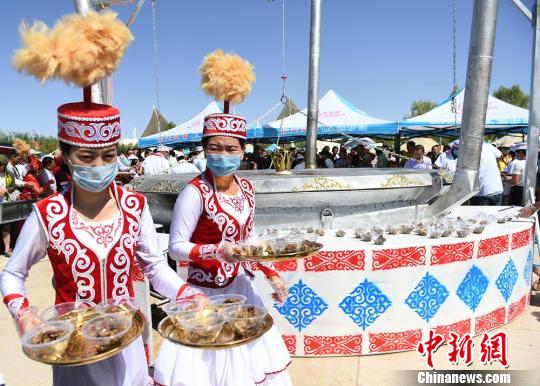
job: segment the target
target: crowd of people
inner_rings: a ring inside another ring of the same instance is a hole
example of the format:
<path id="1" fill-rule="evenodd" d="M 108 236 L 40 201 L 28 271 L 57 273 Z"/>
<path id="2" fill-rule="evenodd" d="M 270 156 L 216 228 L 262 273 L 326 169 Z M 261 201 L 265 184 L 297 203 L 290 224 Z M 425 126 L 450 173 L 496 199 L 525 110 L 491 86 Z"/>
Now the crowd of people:
<path id="1" fill-rule="evenodd" d="M 0 154 L 0 203 L 12 202 L 22 200 L 38 200 L 51 195 L 58 191 L 64 190 L 69 184 L 66 178 L 62 177 L 61 166 L 61 161 L 50 156 L 40 157 L 30 154 L 29 150 L 29 146 L 23 144 L 23 150 L 15 148 L 7 154 Z M 11 256 L 12 250 L 12 234 L 17 232 L 21 225 L 17 223 L 2 224 L 0 227 L 2 234 L 2 244 L 5 256 Z"/>
<path id="2" fill-rule="evenodd" d="M 423 145 L 410 141 L 406 142 L 406 150 L 396 154 L 389 145 L 375 146 L 368 144 L 359 144 L 349 149 L 345 145 L 324 146 L 316 157 L 317 168 L 394 168 L 417 169 L 438 169 L 455 174 L 459 150 L 459 141 L 457 140 L 445 146 L 436 144 L 427 152 Z M 523 192 L 523 176 L 525 172 L 526 144 L 518 144 L 511 147 L 496 147 L 487 143 L 483 143 L 479 173 L 479 193 L 469 201 L 471 205 L 521 205 Z M 137 148 L 121 154 L 118 161 L 120 172 L 143 175 L 151 175 L 175 173 L 200 173 L 206 170 L 206 158 L 202 147 L 198 146 L 188 153 L 165 146 L 159 146 L 153 150 L 147 149 L 141 154 Z M 246 152 L 240 166 L 240 170 L 264 170 L 273 168 L 271 152 L 256 146 L 253 152 Z M 291 148 L 293 154 L 292 169 L 305 169 L 305 149 Z"/>
<path id="3" fill-rule="evenodd" d="M 427 154 L 423 145 L 410 141 L 406 145 L 407 150 L 396 155 L 389 146 L 374 147 L 360 144 L 350 149 L 344 146 L 326 146 L 316 155 L 317 168 L 390 168 L 439 169 L 452 173 L 456 171 L 459 148 L 459 142 L 455 141 L 448 145 L 434 145 Z M 57 192 L 65 192 L 70 184 L 70 177 L 60 155 L 37 158 L 27 150 L 14 149 L 9 155 L 0 154 L 0 202 L 13 201 L 28 199 L 39 200 Z M 497 148 L 484 142 L 482 150 L 479 174 L 479 193 L 469 201 L 471 205 L 522 205 L 523 187 L 526 153 L 526 144 L 518 144 L 514 146 Z M 128 180 L 135 175 L 153 175 L 177 173 L 187 173 L 198 174 L 206 170 L 206 157 L 202 146 L 196 146 L 188 153 L 165 146 L 160 146 L 154 149 L 141 150 L 134 148 L 119 154 L 117 163 L 120 174 L 128 175 Z M 240 170 L 262 170 L 273 168 L 271 156 L 271 152 L 256 146 L 254 152 L 246 152 L 240 166 Z M 5 256 L 10 256 L 14 226 L 5 225 L 1 228 Z M 305 169 L 305 149 L 292 148 L 293 154 L 292 169 Z"/>
<path id="4" fill-rule="evenodd" d="M 456 172 L 459 149 L 459 141 L 457 140 L 443 147 L 438 144 L 434 145 L 427 154 L 423 145 L 410 141 L 406 143 L 406 150 L 396 155 L 389 146 L 374 147 L 359 145 L 349 150 L 343 146 L 325 147 L 317 154 L 317 168 L 371 167 L 400 167 L 414 169 L 438 169 L 452 173 Z M 479 171 L 479 193 L 469 201 L 471 205 L 522 205 L 523 187 L 526 159 L 526 144 L 521 143 L 508 147 L 502 147 L 498 148 L 488 143 L 483 143 Z M 303 163 L 303 152 L 298 152 L 297 159 L 301 158 Z"/>

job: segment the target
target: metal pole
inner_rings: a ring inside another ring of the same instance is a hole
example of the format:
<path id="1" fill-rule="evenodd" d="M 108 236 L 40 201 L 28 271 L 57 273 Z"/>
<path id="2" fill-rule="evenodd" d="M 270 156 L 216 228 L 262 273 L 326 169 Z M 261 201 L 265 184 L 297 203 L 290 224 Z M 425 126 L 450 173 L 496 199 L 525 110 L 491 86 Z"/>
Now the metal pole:
<path id="1" fill-rule="evenodd" d="M 478 173 L 483 142 L 486 115 L 492 66 L 497 16 L 498 0 L 475 0 L 470 41 L 462 121 L 459 139 L 459 154 L 457 162 L 457 168 L 450 191 L 429 207 L 428 214 L 434 215 L 446 212 L 463 203 L 478 192 Z"/>
<path id="2" fill-rule="evenodd" d="M 512 1 L 524 16 L 530 21 L 532 21 L 532 14 L 530 10 L 519 0 L 512 0 Z"/>
<path id="3" fill-rule="evenodd" d="M 318 117 L 319 80 L 320 46 L 320 38 L 321 0 L 311 0 L 311 7 L 310 36 L 309 84 L 308 85 L 308 112 L 306 138 L 306 169 L 312 169 L 316 168 L 316 156 L 317 150 L 316 143 L 317 139 Z"/>
<path id="4" fill-rule="evenodd" d="M 525 174 L 523 194 L 523 205 L 527 205 L 534 202 L 534 198 L 530 194 L 531 190 L 534 192 L 536 188 L 537 167 L 540 126 L 540 62 L 540 6 L 538 1 L 535 1 L 533 12 L 533 42 L 531 83 L 529 109 L 529 123 L 527 143 L 526 169 Z"/>
<path id="5" fill-rule="evenodd" d="M 112 105 L 112 81 L 108 82 L 106 78 L 91 86 L 91 98 L 92 102 L 97 103 L 107 104 Z M 96 11 L 94 4 L 92 0 L 74 0 L 75 8 L 76 12 L 80 14 L 84 15 L 90 11 Z"/>
<path id="6" fill-rule="evenodd" d="M 401 132 L 399 131 L 394 137 L 394 142 L 395 140 L 394 147 L 394 151 L 396 154 L 400 154 L 401 142 Z"/>
<path id="7" fill-rule="evenodd" d="M 127 22 L 126 25 L 129 27 L 133 24 L 141 9 L 145 2 L 145 0 L 139 0 L 139 1 L 135 9 L 130 17 Z"/>

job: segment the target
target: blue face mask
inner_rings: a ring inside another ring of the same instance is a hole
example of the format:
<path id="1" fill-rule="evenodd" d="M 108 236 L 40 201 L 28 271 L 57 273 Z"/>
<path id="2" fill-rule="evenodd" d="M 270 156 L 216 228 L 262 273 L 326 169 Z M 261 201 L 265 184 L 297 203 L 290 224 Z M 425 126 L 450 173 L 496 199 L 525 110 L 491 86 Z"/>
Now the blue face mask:
<path id="1" fill-rule="evenodd" d="M 239 169 L 241 161 L 240 155 L 221 155 L 207 154 L 207 167 L 217 176 L 221 177 L 228 176 L 232 174 Z"/>
<path id="2" fill-rule="evenodd" d="M 72 173 L 73 181 L 84 190 L 92 192 L 100 192 L 108 188 L 108 187 L 115 178 L 118 172 L 118 166 L 117 162 L 100 166 L 88 166 L 74 165 L 70 162 L 72 169 Z"/>

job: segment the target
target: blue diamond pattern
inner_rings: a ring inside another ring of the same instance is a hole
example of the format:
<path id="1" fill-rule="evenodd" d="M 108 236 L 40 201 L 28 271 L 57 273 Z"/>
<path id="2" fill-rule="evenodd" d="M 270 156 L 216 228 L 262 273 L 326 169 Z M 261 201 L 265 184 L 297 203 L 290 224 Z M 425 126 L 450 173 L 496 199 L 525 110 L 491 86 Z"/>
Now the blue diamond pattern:
<path id="1" fill-rule="evenodd" d="M 514 263 L 510 258 L 503 270 L 496 281 L 496 285 L 506 302 L 509 298 L 514 288 L 519 275 L 516 268 Z"/>
<path id="2" fill-rule="evenodd" d="M 281 306 L 275 305 L 276 309 L 296 328 L 300 331 L 305 328 L 310 324 L 328 308 L 328 304 L 300 279 L 299 282 L 289 288 L 289 295 L 287 301 Z"/>
<path id="3" fill-rule="evenodd" d="M 405 303 L 419 315 L 423 319 L 429 322 L 434 316 L 442 304 L 446 300 L 449 295 L 449 293 L 445 286 L 440 283 L 436 278 L 428 273 L 427 272 L 414 289 L 409 295 L 405 301 Z"/>
<path id="4" fill-rule="evenodd" d="M 364 330 L 370 325 L 391 306 L 391 302 L 385 294 L 374 284 L 366 279 L 361 283 L 346 297 L 342 301 L 339 306 L 356 324 Z"/>
<path id="5" fill-rule="evenodd" d="M 468 272 L 457 290 L 457 294 L 462 301 L 473 311 L 477 308 L 482 298 L 486 291 L 488 284 L 488 279 L 476 265 L 474 265 Z"/>
<path id="6" fill-rule="evenodd" d="M 524 268 L 523 272 L 523 276 L 528 287 L 531 283 L 531 279 L 533 260 L 533 250 L 532 248 L 529 252 Z"/>

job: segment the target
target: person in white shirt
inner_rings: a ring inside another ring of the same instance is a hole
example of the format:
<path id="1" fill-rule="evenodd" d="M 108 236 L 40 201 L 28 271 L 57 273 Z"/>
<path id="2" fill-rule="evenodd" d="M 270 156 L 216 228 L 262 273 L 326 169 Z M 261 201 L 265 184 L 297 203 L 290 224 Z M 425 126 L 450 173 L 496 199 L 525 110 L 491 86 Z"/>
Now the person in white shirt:
<path id="1" fill-rule="evenodd" d="M 170 165 L 168 161 L 164 158 L 162 154 L 156 150 L 156 151 L 144 159 L 143 163 L 144 175 L 151 175 L 168 174 L 170 169 Z"/>
<path id="2" fill-rule="evenodd" d="M 423 145 L 416 145 L 415 147 L 414 156 L 406 161 L 404 168 L 417 169 L 432 169 L 432 163 L 430 158 L 424 155 L 425 151 Z"/>
<path id="3" fill-rule="evenodd" d="M 43 167 L 42 171 L 38 178 L 38 180 L 41 186 L 48 186 L 54 194 L 57 190 L 56 180 L 52 172 L 54 161 L 52 157 L 47 157 L 42 158 L 42 163 Z"/>
<path id="4" fill-rule="evenodd" d="M 479 168 L 479 191 L 476 196 L 472 197 L 469 204 L 476 206 L 496 206 L 501 205 L 502 201 L 503 187 L 497 162 L 498 158 L 502 157 L 502 153 L 496 148 L 490 144 L 484 143 L 482 146 L 481 156 Z"/>
<path id="5" fill-rule="evenodd" d="M 512 166 L 511 167 L 512 164 L 515 160 L 515 152 L 511 149 L 508 153 L 510 157 L 510 160 L 502 171 L 501 173 L 501 177 L 503 186 L 503 200 L 502 205 L 508 205 L 511 186 L 508 180 L 507 181 L 508 172 Z"/>
<path id="6" fill-rule="evenodd" d="M 129 161 L 124 153 L 121 153 L 118 157 L 117 161 L 118 161 L 119 164 L 123 164 L 125 166 L 129 166 L 131 161 Z"/>
<path id="7" fill-rule="evenodd" d="M 332 154 L 329 152 L 325 152 L 321 154 L 324 158 L 324 164 L 326 168 L 334 168 L 334 160 L 333 162 Z"/>
<path id="8" fill-rule="evenodd" d="M 200 170 L 193 164 L 189 162 L 184 158 L 186 157 L 182 154 L 177 157 L 177 164 L 172 170 L 173 173 L 194 173 L 199 174 Z"/>
<path id="9" fill-rule="evenodd" d="M 8 163 L 6 167 L 6 172 L 13 177 L 15 186 L 17 189 L 26 188 L 33 188 L 33 183 L 23 181 L 26 173 L 22 176 L 21 169 L 17 167 L 22 161 L 21 155 L 14 150 L 13 150 L 10 156 Z"/>
<path id="10" fill-rule="evenodd" d="M 169 149 L 168 149 L 163 152 L 162 153 L 169 163 L 171 171 L 175 166 L 176 168 L 177 164 L 176 154 L 175 150 Z"/>
<path id="11" fill-rule="evenodd" d="M 514 150 L 516 154 L 516 159 L 510 163 L 508 172 L 506 178 L 507 182 L 510 184 L 511 188 L 510 187 L 509 205 L 514 205 L 521 206 L 523 202 L 523 190 L 524 178 L 526 167 L 526 144 L 519 144 L 515 146 Z"/>
<path id="12" fill-rule="evenodd" d="M 206 160 L 204 150 L 202 146 L 198 146 L 195 148 L 195 152 L 198 153 L 193 160 L 194 165 L 203 173 L 206 169 Z"/>
<path id="13" fill-rule="evenodd" d="M 131 149 L 127 151 L 127 158 L 130 162 L 130 163 L 134 160 L 138 159 L 137 155 L 135 155 L 135 151 L 132 149 Z"/>
<path id="14" fill-rule="evenodd" d="M 453 173 L 455 173 L 457 167 L 458 145 L 455 141 L 452 145 L 451 149 L 445 152 L 441 153 L 435 162 L 435 166 L 440 169 Z"/>

